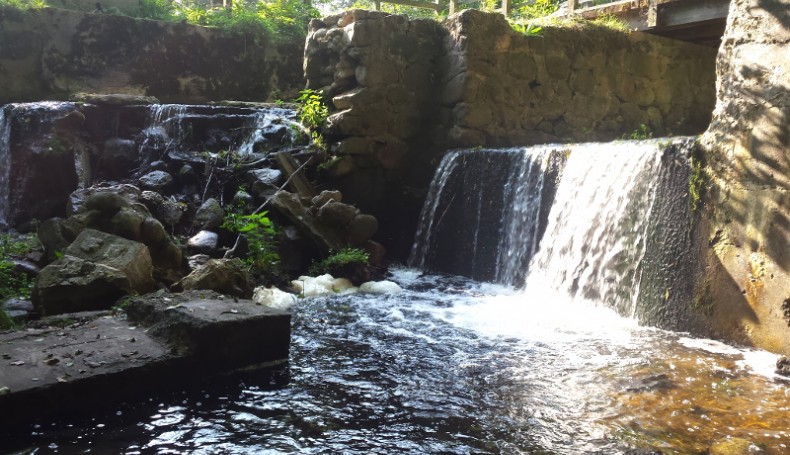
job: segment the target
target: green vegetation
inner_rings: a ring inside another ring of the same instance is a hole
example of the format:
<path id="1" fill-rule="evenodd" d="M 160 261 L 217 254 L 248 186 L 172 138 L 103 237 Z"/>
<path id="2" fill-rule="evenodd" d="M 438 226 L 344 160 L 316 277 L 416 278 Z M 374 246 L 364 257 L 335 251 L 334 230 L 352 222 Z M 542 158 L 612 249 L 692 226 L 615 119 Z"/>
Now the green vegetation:
<path id="1" fill-rule="evenodd" d="M 329 256 L 321 261 L 310 266 L 309 273 L 315 276 L 327 273 L 331 273 L 349 266 L 363 265 L 367 265 L 369 261 L 369 254 L 360 249 L 352 248 L 344 248 L 344 249 Z"/>
<path id="2" fill-rule="evenodd" d="M 34 9 L 39 9 L 48 6 L 44 0 L 0 0 L 0 6 L 8 7 L 25 10 Z"/>
<path id="3" fill-rule="evenodd" d="M 222 227 L 242 235 L 248 240 L 249 254 L 245 262 L 255 271 L 264 272 L 276 272 L 279 266 L 280 258 L 277 252 L 276 230 L 274 224 L 268 217 L 268 211 L 246 215 L 239 212 L 229 211 L 226 215 Z"/>
<path id="4" fill-rule="evenodd" d="M 16 297 L 25 298 L 29 298 L 34 283 L 23 273 L 17 272 L 11 259 L 15 256 L 23 255 L 29 252 L 32 248 L 33 242 L 31 237 L 18 239 L 6 234 L 0 235 L 0 303 L 7 299 Z M 11 328 L 16 326 L 12 320 L 4 311 L 0 310 L 0 330 Z"/>
<path id="5" fill-rule="evenodd" d="M 246 2 L 231 2 L 229 7 L 211 7 L 202 2 L 191 0 L 176 2 L 169 0 L 140 0 L 138 6 L 124 9 L 110 8 L 102 12 L 141 18 L 172 22 L 186 21 L 193 24 L 217 27 L 239 33 L 263 34 L 273 40 L 300 38 L 305 36 L 309 20 L 320 16 L 320 12 L 309 4 L 301 0 L 273 0 Z M 47 0 L 0 0 L 0 5 L 26 10 L 48 7 Z M 95 12 L 92 6 L 88 11 Z"/>
<path id="6" fill-rule="evenodd" d="M 643 123 L 629 135 L 624 135 L 622 139 L 639 140 L 644 140 L 653 138 L 653 133 L 650 127 Z"/>
<path id="7" fill-rule="evenodd" d="M 703 164 L 702 160 L 697 157 L 693 156 L 690 159 L 691 168 L 689 178 L 689 187 L 688 191 L 690 208 L 695 213 L 699 207 L 704 192 L 705 178 L 704 180 Z"/>
<path id="8" fill-rule="evenodd" d="M 321 91 L 307 89 L 300 91 L 300 95 L 295 101 L 298 105 L 298 117 L 301 124 L 308 129 L 311 138 L 314 144 L 320 148 L 325 149 L 326 145 L 322 133 L 327 118 L 329 114 L 329 110 L 323 99 L 323 95 Z"/>

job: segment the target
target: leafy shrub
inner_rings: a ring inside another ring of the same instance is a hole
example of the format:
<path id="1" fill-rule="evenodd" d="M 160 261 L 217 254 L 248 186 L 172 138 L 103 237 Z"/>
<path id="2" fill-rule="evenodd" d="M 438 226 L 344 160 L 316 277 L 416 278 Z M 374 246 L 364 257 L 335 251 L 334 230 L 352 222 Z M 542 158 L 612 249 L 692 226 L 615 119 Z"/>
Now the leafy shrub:
<path id="1" fill-rule="evenodd" d="M 559 0 L 537 0 L 533 3 L 525 3 L 511 12 L 514 17 L 526 19 L 534 19 L 548 16 L 558 11 L 560 3 Z"/>
<path id="2" fill-rule="evenodd" d="M 279 265 L 280 258 L 277 252 L 276 230 L 266 211 L 256 214 L 245 215 L 239 212 L 230 211 L 226 215 L 222 227 L 242 235 L 247 239 L 249 248 L 249 255 L 246 261 L 252 269 L 263 272 L 271 272 L 276 271 Z"/>
<path id="3" fill-rule="evenodd" d="M 298 114 L 300 122 L 306 127 L 312 130 L 320 130 L 323 126 L 329 114 L 328 108 L 323 100 L 322 92 L 309 89 L 300 91 L 300 95 L 296 100 L 298 106 Z"/>
<path id="4" fill-rule="evenodd" d="M 369 254 L 363 250 L 354 248 L 345 248 L 339 252 L 332 254 L 318 263 L 314 263 L 309 269 L 309 273 L 314 276 L 321 275 L 326 273 L 335 274 L 338 270 L 345 269 L 351 266 L 366 266 L 369 261 Z"/>

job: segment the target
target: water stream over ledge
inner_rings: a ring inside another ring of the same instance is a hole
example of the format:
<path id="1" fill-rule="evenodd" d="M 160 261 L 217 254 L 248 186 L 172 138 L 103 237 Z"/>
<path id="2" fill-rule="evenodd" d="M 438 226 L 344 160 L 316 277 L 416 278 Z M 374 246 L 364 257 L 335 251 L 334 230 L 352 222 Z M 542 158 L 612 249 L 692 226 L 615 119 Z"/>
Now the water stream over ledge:
<path id="1" fill-rule="evenodd" d="M 790 390 L 770 374 L 776 356 L 764 352 L 738 349 L 712 341 L 689 338 L 682 334 L 641 327 L 607 309 L 549 294 L 528 295 L 514 289 L 447 276 L 422 275 L 412 270 L 397 270 L 394 279 L 408 290 L 398 296 L 341 296 L 305 300 L 295 308 L 289 384 L 276 386 L 266 374 L 247 376 L 242 381 L 218 384 L 201 391 L 170 395 L 125 407 L 89 422 L 60 422 L 35 428 L 6 448 L 37 447 L 36 453 L 233 453 L 379 453 L 470 453 L 619 454 L 633 447 L 680 454 L 701 453 L 713 443 L 731 437 L 743 438 L 775 454 L 787 453 L 790 439 L 787 417 Z"/>

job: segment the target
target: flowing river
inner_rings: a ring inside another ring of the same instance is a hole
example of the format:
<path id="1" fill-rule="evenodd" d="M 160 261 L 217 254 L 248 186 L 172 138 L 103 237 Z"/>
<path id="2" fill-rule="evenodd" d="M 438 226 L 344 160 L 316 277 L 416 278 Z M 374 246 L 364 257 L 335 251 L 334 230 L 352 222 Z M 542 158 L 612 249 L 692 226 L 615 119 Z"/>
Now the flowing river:
<path id="1" fill-rule="evenodd" d="M 735 348 L 714 341 L 689 338 L 683 334 L 642 327 L 590 302 L 569 301 L 556 295 L 531 295 L 511 288 L 447 276 L 423 275 L 413 269 L 396 270 L 393 279 L 407 289 L 401 294 L 378 296 L 351 295 L 302 300 L 294 310 L 293 344 L 288 368 L 272 374 L 259 372 L 213 382 L 202 390 L 190 389 L 123 406 L 97 418 L 43 424 L 9 439 L 9 449 L 27 449 L 26 453 L 222 454 L 303 453 L 349 454 L 440 453 L 532 453 L 536 454 L 701 453 L 717 444 L 752 444 L 754 453 L 790 453 L 790 387 L 773 377 L 774 354 Z"/>

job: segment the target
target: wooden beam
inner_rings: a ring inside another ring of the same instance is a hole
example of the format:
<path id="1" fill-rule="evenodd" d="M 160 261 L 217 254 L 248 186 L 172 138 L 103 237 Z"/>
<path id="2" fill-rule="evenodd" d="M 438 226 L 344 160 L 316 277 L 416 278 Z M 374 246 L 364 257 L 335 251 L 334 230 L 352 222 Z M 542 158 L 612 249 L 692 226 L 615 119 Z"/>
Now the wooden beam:
<path id="1" fill-rule="evenodd" d="M 374 7 L 375 11 L 381 11 L 381 2 L 377 0 L 374 0 Z"/>
<path id="2" fill-rule="evenodd" d="M 506 16 L 509 16 L 510 12 L 511 12 L 512 6 L 511 0 L 502 0 L 501 5 L 501 13 Z"/>
<path id="3" fill-rule="evenodd" d="M 726 18 L 729 11 L 729 0 L 686 0 L 658 4 L 658 25 L 661 27 L 673 27 L 719 19 Z"/>
<path id="4" fill-rule="evenodd" d="M 275 157 L 280 167 L 286 175 L 286 177 L 291 178 L 290 185 L 293 190 L 300 196 L 307 197 L 312 197 L 316 195 L 316 193 L 313 187 L 301 171 L 300 166 L 290 153 L 284 152 L 277 152 Z"/>

